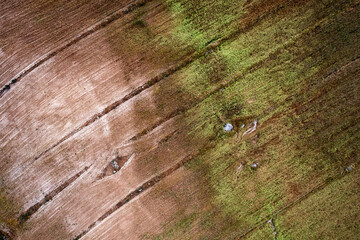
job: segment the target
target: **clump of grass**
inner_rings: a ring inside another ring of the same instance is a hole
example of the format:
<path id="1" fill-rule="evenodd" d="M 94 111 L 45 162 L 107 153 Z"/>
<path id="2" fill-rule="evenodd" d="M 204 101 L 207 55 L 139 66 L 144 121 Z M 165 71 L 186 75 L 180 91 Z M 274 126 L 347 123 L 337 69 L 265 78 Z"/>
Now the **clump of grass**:
<path id="1" fill-rule="evenodd" d="M 20 227 L 19 223 L 16 217 L 17 212 L 18 210 L 16 206 L 15 207 L 15 202 L 8 196 L 8 192 L 5 188 L 0 186 L 0 223 L 3 224 L 9 228 L 13 231 L 18 230 Z"/>

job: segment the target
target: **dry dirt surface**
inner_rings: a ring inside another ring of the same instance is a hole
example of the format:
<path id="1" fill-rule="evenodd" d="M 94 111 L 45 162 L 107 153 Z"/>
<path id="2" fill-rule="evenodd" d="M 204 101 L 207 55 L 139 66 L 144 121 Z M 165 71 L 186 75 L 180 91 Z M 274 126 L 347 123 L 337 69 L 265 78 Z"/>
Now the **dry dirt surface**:
<path id="1" fill-rule="evenodd" d="M 276 230 L 286 239 L 300 237 L 276 220 L 288 215 L 280 215 L 299 204 L 306 204 L 306 200 L 319 195 L 344 178 L 349 186 L 358 180 L 355 174 L 359 155 L 360 57 L 360 1 L 263 0 L 212 1 L 170 0 L 77 0 L 73 1 L 32 0 L 28 1 L 0 1 L 0 239 L 237 239 L 251 237 L 268 240 Z M 346 237 L 356 239 L 360 218 L 353 216 L 353 224 L 342 226 Z M 328 237 L 333 232 L 320 225 L 318 233 L 309 237 Z M 346 204 L 357 202 L 359 191 L 345 196 Z M 227 133 L 222 127 L 229 121 L 235 128 Z M 274 220 L 269 228 L 262 228 L 270 218 Z M 336 219 L 344 219 L 335 211 Z"/>

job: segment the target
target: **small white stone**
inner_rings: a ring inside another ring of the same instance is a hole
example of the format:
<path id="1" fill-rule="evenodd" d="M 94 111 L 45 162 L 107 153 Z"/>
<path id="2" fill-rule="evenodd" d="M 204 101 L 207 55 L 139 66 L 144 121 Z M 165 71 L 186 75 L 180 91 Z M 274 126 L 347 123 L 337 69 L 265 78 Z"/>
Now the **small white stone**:
<path id="1" fill-rule="evenodd" d="M 232 131 L 233 129 L 234 128 L 232 124 L 228 123 L 227 122 L 224 126 L 224 130 L 228 132 Z"/>

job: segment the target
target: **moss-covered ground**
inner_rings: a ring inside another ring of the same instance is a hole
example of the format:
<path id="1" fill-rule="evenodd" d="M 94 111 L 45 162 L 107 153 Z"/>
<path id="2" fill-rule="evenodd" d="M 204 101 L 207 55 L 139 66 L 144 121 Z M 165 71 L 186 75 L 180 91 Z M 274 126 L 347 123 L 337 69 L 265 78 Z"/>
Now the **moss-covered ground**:
<path id="1" fill-rule="evenodd" d="M 160 235 L 147 237 L 157 239 L 237 239 L 243 237 L 254 239 L 268 239 L 273 237 L 272 227 L 263 223 L 273 217 L 279 239 L 356 239 L 359 235 L 359 207 L 356 203 L 359 199 L 357 169 L 359 149 L 359 97 L 360 13 L 357 1 L 308 1 L 199 1 L 168 1 L 169 10 L 183 17 L 176 32 L 181 40 L 197 42 L 196 49 L 215 41 L 222 43 L 167 79 L 155 94 L 161 110 L 168 105 L 169 95 L 180 96 L 186 110 L 179 125 L 188 130 L 189 139 L 195 144 L 198 139 L 207 139 L 208 143 L 197 157 L 185 167 L 207 183 L 198 187 L 206 190 L 209 194 L 203 201 L 207 207 L 186 215 L 179 215 L 176 220 L 164 226 L 166 230 Z M 249 135 L 241 136 L 254 120 L 258 120 L 257 130 Z M 232 133 L 223 132 L 222 127 L 228 121 L 236 127 Z M 261 166 L 255 169 L 249 166 L 256 161 Z M 350 172 L 344 170 L 351 166 Z"/>

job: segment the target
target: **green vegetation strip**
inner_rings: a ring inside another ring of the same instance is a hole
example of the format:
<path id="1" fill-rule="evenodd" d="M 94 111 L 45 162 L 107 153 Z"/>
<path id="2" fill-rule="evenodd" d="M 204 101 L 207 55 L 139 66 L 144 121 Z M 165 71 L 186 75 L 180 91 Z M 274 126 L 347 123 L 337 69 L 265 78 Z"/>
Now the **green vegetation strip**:
<path id="1" fill-rule="evenodd" d="M 317 238 L 324 239 L 355 239 L 359 234 L 359 227 L 360 223 L 357 214 L 359 210 L 358 202 L 359 200 L 359 172 L 355 168 L 353 171 L 336 177 L 332 181 L 323 184 L 306 195 L 300 198 L 292 204 L 287 207 L 276 212 L 271 216 L 273 218 L 278 231 L 277 239 L 292 239 L 296 238 L 307 239 L 313 239 Z M 249 239 L 258 239 L 271 238 L 272 233 L 269 226 L 263 222 L 243 236 Z"/>
<path id="2" fill-rule="evenodd" d="M 353 163 L 357 157 L 359 146 L 359 119 L 356 114 L 359 110 L 358 79 L 359 71 L 357 58 L 360 54 L 359 31 L 359 15 L 358 2 L 343 2 L 343 8 L 322 8 L 320 3 L 309 1 L 306 5 L 302 5 L 284 15 L 270 19 L 254 28 L 246 35 L 222 47 L 210 57 L 213 61 L 206 65 L 200 60 L 180 72 L 183 76 L 181 85 L 196 98 L 199 93 L 198 89 L 210 89 L 215 85 L 211 82 L 221 81 L 232 74 L 241 72 L 253 63 L 246 62 L 255 55 L 254 62 L 268 49 L 273 49 L 276 43 L 281 46 L 277 53 L 266 58 L 260 66 L 204 100 L 194 108 L 185 113 L 184 121 L 190 130 L 188 138 L 207 139 L 213 143 L 213 148 L 208 150 L 188 164 L 188 169 L 208 180 L 209 186 L 201 186 L 213 194 L 208 200 L 211 210 L 199 210 L 190 217 L 186 215 L 179 216 L 172 224 L 166 226 L 167 230 L 157 236 L 147 236 L 156 239 L 175 239 L 180 236 L 190 236 L 194 239 L 237 239 L 252 227 L 270 216 L 278 209 L 284 209 L 324 183 L 329 182 L 345 168 Z M 260 120 L 257 131 L 252 135 L 239 138 L 246 129 L 239 128 L 244 122 L 247 126 L 256 119 Z M 235 133 L 223 133 L 222 126 L 226 121 L 235 124 Z M 296 38 L 292 31 L 299 31 L 298 25 L 310 30 Z M 182 217 L 187 220 L 186 229 L 179 229 L 177 223 L 182 221 Z M 216 68 L 223 62 L 222 53 L 229 60 L 223 69 Z M 257 170 L 249 167 L 252 162 L 259 162 L 260 166 Z M 205 217 L 211 224 L 197 225 Z M 235 172 L 241 163 L 244 167 L 240 173 Z M 208 69 L 214 70 L 207 73 Z"/>

